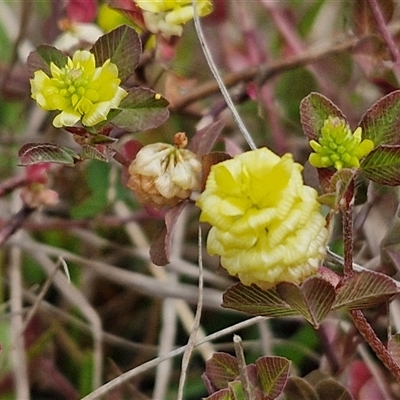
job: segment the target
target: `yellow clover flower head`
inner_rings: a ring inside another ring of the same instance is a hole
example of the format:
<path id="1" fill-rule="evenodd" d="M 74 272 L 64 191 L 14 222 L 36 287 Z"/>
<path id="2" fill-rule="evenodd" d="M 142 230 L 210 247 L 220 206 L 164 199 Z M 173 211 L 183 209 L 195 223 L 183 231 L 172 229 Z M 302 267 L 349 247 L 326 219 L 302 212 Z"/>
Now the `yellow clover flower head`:
<path id="1" fill-rule="evenodd" d="M 206 182 L 206 187 L 199 197 L 196 203 L 202 210 L 200 217 L 201 221 L 210 223 L 212 227 L 207 237 L 207 250 L 210 255 L 220 255 L 221 264 L 231 275 L 237 276 L 245 286 L 254 283 L 265 289 L 284 281 L 296 283 L 300 283 L 306 278 L 316 273 L 320 262 L 325 254 L 325 246 L 328 234 L 317 198 L 317 193 L 314 189 L 303 184 L 301 172 L 302 166 L 294 162 L 291 153 L 280 157 L 266 148 L 263 148 L 241 154 L 230 160 L 219 163 L 212 167 Z"/>
<path id="2" fill-rule="evenodd" d="M 174 146 L 166 143 L 154 143 L 143 147 L 138 153 L 128 169 L 130 177 L 128 185 L 135 193 L 137 198 L 141 203 L 158 208 L 166 206 L 172 207 L 182 200 L 190 197 L 192 191 L 200 190 L 201 182 L 201 171 L 202 167 L 200 159 L 192 152 L 177 145 Z M 179 140 L 183 147 L 186 143 L 184 134 L 180 133 L 175 135 L 175 143 Z"/>
<path id="3" fill-rule="evenodd" d="M 62 111 L 53 119 L 53 125 L 58 128 L 65 126 L 74 126 L 80 119 L 82 124 L 89 127 L 107 119 L 107 115 L 112 108 L 117 108 L 127 92 L 119 86 L 118 70 L 117 66 L 108 60 L 101 67 L 96 67 L 95 56 L 87 50 L 79 50 L 74 53 L 72 60 L 69 56 L 66 65 L 60 68 L 52 62 L 50 65 L 51 77 L 40 69 L 34 73 L 34 78 L 30 80 L 32 97 L 44 110 L 57 110 Z"/>
<path id="4" fill-rule="evenodd" d="M 146 27 L 154 34 L 161 32 L 164 37 L 168 38 L 173 35 L 180 36 L 182 35 L 182 25 L 194 18 L 194 11 L 192 3 L 192 0 L 135 0 L 136 5 L 143 10 L 143 16 Z M 212 2 L 209 0 L 197 0 L 196 9 L 199 16 L 205 16 L 212 12 Z"/>
<path id="5" fill-rule="evenodd" d="M 360 165 L 360 160 L 371 152 L 374 147 L 373 141 L 369 139 L 362 140 L 362 130 L 359 126 L 353 134 L 346 121 L 338 117 L 330 117 L 325 120 L 321 131 L 321 135 L 317 141 L 311 139 L 310 145 L 315 152 L 310 154 L 309 161 L 315 168 L 326 168 L 332 166 L 338 170 L 345 168 L 358 168 Z"/>

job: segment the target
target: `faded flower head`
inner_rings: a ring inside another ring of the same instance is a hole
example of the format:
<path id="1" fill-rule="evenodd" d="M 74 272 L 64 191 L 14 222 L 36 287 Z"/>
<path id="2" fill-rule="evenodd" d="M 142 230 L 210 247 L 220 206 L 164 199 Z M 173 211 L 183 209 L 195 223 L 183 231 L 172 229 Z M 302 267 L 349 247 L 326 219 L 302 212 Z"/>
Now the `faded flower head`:
<path id="1" fill-rule="evenodd" d="M 332 166 L 338 170 L 345 168 L 358 168 L 360 165 L 360 160 L 371 152 L 374 148 L 374 144 L 371 140 L 367 139 L 362 140 L 362 130 L 359 126 L 353 134 L 345 120 L 337 117 L 330 117 L 325 120 L 321 131 L 321 135 L 317 141 L 311 139 L 310 145 L 315 152 L 309 155 L 309 161 L 315 168 L 326 168 Z"/>
<path id="2" fill-rule="evenodd" d="M 135 193 L 139 201 L 144 204 L 158 208 L 165 206 L 172 207 L 182 200 L 190 197 L 192 191 L 200 189 L 201 168 L 201 163 L 198 157 L 189 150 L 181 148 L 176 144 L 175 146 L 164 143 L 154 143 L 143 147 L 137 154 L 130 166 L 128 170 L 130 177 L 128 185 Z M 182 133 L 175 134 L 175 142 L 182 140 Z"/>
<path id="3" fill-rule="evenodd" d="M 182 25 L 194 18 L 194 11 L 192 3 L 192 0 L 135 0 L 136 5 L 143 10 L 143 16 L 146 27 L 153 33 L 162 33 L 163 36 L 167 38 L 174 35 L 181 36 L 183 30 Z M 209 0 L 197 0 L 196 9 L 199 16 L 204 16 L 212 12 L 212 2 Z"/>
<path id="4" fill-rule="evenodd" d="M 207 249 L 210 255 L 220 255 L 222 265 L 231 275 L 238 276 L 242 283 L 248 285 L 255 283 L 265 289 L 283 281 L 299 283 L 309 276 L 315 274 L 324 255 L 327 236 L 324 217 L 320 214 L 320 205 L 317 200 L 317 192 L 312 188 L 304 185 L 301 174 L 302 166 L 294 162 L 291 154 L 280 157 L 265 148 L 241 154 L 230 160 L 219 163 L 213 166 L 207 179 L 206 187 L 196 202 L 202 211 L 199 219 L 212 225 L 207 241 Z"/>
<path id="5" fill-rule="evenodd" d="M 60 68 L 52 62 L 50 65 L 51 77 L 41 70 L 36 71 L 31 82 L 32 97 L 44 110 L 58 110 L 62 112 L 53 119 L 53 125 L 59 128 L 63 126 L 74 126 L 80 119 L 82 124 L 89 127 L 97 124 L 107 119 L 107 115 L 112 108 L 117 108 L 127 92 L 119 86 L 118 70 L 117 66 L 108 60 L 101 67 L 96 67 L 94 55 L 85 50 L 79 50 L 74 53 L 72 60 L 69 56 L 66 65 Z"/>

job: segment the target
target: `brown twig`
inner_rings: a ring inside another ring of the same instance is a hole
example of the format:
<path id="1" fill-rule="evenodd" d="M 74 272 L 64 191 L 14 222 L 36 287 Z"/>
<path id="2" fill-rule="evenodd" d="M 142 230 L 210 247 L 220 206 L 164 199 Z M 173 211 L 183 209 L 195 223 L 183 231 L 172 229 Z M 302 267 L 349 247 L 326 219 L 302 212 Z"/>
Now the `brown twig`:
<path id="1" fill-rule="evenodd" d="M 319 47 L 309 49 L 295 56 L 288 57 L 282 60 L 271 61 L 237 72 L 228 73 L 222 78 L 223 82 L 227 88 L 243 83 L 254 81 L 261 85 L 276 75 L 305 65 L 311 64 L 333 55 L 343 53 L 349 51 L 361 40 L 365 40 L 365 37 L 360 38 L 354 37 L 349 37 L 344 40 L 324 47 L 318 46 Z M 181 110 L 193 103 L 214 94 L 218 93 L 219 89 L 218 84 L 213 80 L 207 82 L 193 90 L 174 104 L 170 109 L 173 111 Z M 388 27 L 388 32 L 393 35 L 400 32 L 400 24 L 394 24 Z"/>
<path id="2" fill-rule="evenodd" d="M 392 36 L 387 27 L 381 10 L 377 1 L 378 0 L 367 0 L 368 5 L 371 11 L 371 13 L 377 25 L 377 29 L 386 43 L 393 59 L 394 63 L 394 68 L 397 74 L 400 72 L 400 52 Z"/>
<path id="3" fill-rule="evenodd" d="M 8 221 L 4 225 L 0 230 L 0 247 L 19 229 L 27 218 L 31 215 L 35 208 L 31 208 L 27 206 L 23 206 L 20 211 L 19 211 Z"/>

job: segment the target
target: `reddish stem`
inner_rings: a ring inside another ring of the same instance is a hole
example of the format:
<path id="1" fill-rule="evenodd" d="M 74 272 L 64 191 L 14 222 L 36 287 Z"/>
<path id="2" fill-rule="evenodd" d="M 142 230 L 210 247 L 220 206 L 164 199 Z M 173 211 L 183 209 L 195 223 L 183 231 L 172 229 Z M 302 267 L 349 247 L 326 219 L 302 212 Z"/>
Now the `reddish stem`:
<path id="1" fill-rule="evenodd" d="M 400 52 L 394 40 L 387 27 L 381 10 L 377 1 L 378 0 L 367 0 L 371 13 L 377 24 L 377 28 L 387 45 L 392 57 L 395 64 L 395 68 L 399 73 L 400 63 Z"/>
<path id="2" fill-rule="evenodd" d="M 354 324 L 358 330 L 377 356 L 391 373 L 395 378 L 400 383 L 400 366 L 396 362 L 383 344 L 378 337 L 368 322 L 365 318 L 361 310 L 351 310 L 350 313 Z"/>
<path id="3" fill-rule="evenodd" d="M 380 340 L 363 314 L 361 310 L 351 310 L 350 314 L 357 329 L 378 357 L 395 378 L 400 383 L 400 367 L 392 357 L 386 348 Z M 346 203 L 342 210 L 343 222 L 344 248 L 344 273 L 345 279 L 350 277 L 354 274 L 353 267 L 353 198 Z"/>

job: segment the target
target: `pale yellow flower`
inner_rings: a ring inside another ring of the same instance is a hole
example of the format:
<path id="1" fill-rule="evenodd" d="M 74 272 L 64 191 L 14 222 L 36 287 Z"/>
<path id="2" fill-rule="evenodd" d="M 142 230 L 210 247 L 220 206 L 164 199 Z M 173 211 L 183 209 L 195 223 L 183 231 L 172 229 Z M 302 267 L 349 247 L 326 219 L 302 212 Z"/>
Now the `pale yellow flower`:
<path id="1" fill-rule="evenodd" d="M 60 68 L 52 62 L 50 65 L 51 77 L 41 70 L 35 72 L 34 78 L 30 80 L 32 97 L 44 110 L 58 110 L 62 112 L 53 119 L 53 125 L 59 128 L 63 126 L 72 126 L 81 121 L 83 125 L 91 127 L 107 119 L 107 115 L 112 108 L 117 108 L 127 92 L 119 86 L 118 69 L 116 65 L 107 60 L 102 66 L 96 67 L 94 55 L 85 50 L 79 50 L 74 53 L 72 60 L 69 56 L 65 66 Z"/>
<path id="2" fill-rule="evenodd" d="M 327 236 L 324 218 L 320 212 L 320 205 L 317 200 L 317 193 L 314 189 L 303 184 L 301 173 L 302 166 L 294 162 L 291 154 L 280 157 L 265 148 L 241 154 L 230 160 L 222 162 L 213 166 L 207 179 L 206 187 L 196 202 L 202 211 L 199 219 L 212 225 L 207 241 L 208 254 L 221 256 L 221 264 L 231 275 L 238 276 L 242 283 L 248 285 L 255 283 L 264 289 L 283 281 L 300 283 L 309 276 L 315 274 L 324 255 Z"/>
<path id="3" fill-rule="evenodd" d="M 138 153 L 129 167 L 129 172 L 130 178 L 128 185 L 135 193 L 139 201 L 144 204 L 158 208 L 165 206 L 171 207 L 175 205 L 180 201 L 189 197 L 193 191 L 200 189 L 201 167 L 201 163 L 199 159 L 195 154 L 188 150 L 164 143 L 155 143 L 143 147 Z"/>
<path id="4" fill-rule="evenodd" d="M 153 33 L 160 33 L 167 38 L 174 35 L 179 36 L 182 34 L 182 25 L 194 18 L 194 11 L 191 0 L 135 0 L 135 4 L 143 10 L 143 16 L 146 27 Z M 196 9 L 199 16 L 204 16 L 212 12 L 212 2 L 209 0 L 197 0 Z"/>

